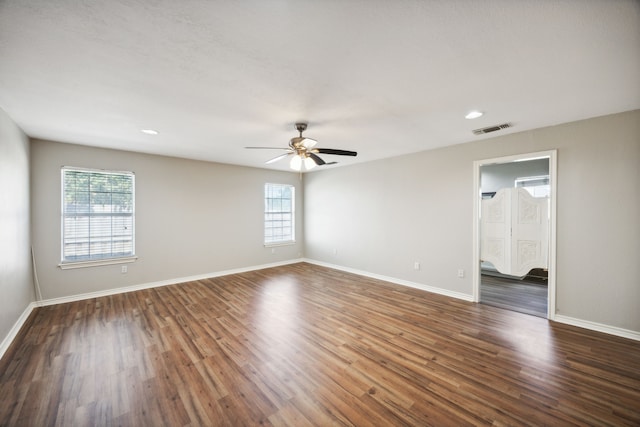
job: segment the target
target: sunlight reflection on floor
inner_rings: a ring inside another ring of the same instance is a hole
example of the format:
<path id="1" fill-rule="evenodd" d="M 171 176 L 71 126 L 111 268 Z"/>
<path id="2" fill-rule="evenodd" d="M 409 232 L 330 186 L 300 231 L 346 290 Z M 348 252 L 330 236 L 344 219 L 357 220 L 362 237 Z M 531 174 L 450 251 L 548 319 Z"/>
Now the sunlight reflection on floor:
<path id="1" fill-rule="evenodd" d="M 265 341 L 274 344 L 269 348 L 269 352 L 281 357 L 291 349 L 292 340 L 296 339 L 296 332 L 299 327 L 300 317 L 300 303 L 298 291 L 299 283 L 293 278 L 287 276 L 265 282 L 256 305 L 257 322 L 256 327 L 260 332 Z"/>

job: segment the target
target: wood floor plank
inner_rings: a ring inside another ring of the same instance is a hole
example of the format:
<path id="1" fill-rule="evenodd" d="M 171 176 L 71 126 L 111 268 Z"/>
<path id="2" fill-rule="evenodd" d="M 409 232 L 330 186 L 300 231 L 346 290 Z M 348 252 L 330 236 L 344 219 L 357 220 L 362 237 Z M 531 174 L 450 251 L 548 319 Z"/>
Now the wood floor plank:
<path id="1" fill-rule="evenodd" d="M 537 278 L 527 277 L 522 279 L 486 274 L 482 274 L 480 288 L 480 301 L 483 303 L 540 317 L 546 318 L 547 314 L 548 285 L 546 279 L 542 280 Z"/>
<path id="2" fill-rule="evenodd" d="M 0 426 L 45 425 L 220 426 L 537 425 L 640 425 L 640 343 L 482 304 L 475 304 L 309 264 L 302 263 L 35 309 L 0 363 Z"/>

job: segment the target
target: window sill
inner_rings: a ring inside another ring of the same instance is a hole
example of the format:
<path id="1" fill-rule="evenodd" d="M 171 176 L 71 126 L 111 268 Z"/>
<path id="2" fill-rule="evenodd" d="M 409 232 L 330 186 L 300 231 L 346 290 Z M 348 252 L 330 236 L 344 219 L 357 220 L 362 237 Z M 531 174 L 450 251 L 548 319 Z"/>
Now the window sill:
<path id="1" fill-rule="evenodd" d="M 113 265 L 118 264 L 131 263 L 135 262 L 139 258 L 136 256 L 131 256 L 129 257 L 115 258 L 99 260 L 95 260 L 74 262 L 64 262 L 57 265 L 63 270 L 84 268 L 100 266 Z"/>
<path id="2" fill-rule="evenodd" d="M 266 243 L 265 242 L 264 247 L 269 247 L 288 246 L 295 245 L 296 243 L 296 241 L 288 241 L 284 242 L 280 242 Z"/>

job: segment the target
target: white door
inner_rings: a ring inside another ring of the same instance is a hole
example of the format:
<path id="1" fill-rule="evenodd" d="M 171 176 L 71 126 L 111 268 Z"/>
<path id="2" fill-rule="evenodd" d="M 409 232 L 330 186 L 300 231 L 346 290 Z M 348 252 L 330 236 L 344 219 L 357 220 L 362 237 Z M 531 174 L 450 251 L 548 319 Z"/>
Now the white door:
<path id="1" fill-rule="evenodd" d="M 498 271 L 505 274 L 516 276 L 525 276 L 532 268 L 548 268 L 548 256 L 549 198 L 534 198 L 524 188 L 506 188 L 498 191 L 493 198 L 482 200 L 481 209 L 481 260 L 491 262 Z"/>
<path id="2" fill-rule="evenodd" d="M 511 226 L 511 192 L 506 189 L 502 189 L 495 194 L 493 198 L 489 199 L 483 199 L 481 203 L 481 227 L 480 231 L 481 239 L 481 261 L 491 262 L 497 270 L 505 274 L 511 269 L 511 252 L 510 248 Z"/>
<path id="3" fill-rule="evenodd" d="M 548 197 L 540 198 L 535 198 L 526 190 L 522 188 L 513 188 L 512 193 L 512 208 L 511 267 L 511 275 L 518 276 L 525 276 L 532 268 L 548 268 L 548 245 L 549 201 Z"/>

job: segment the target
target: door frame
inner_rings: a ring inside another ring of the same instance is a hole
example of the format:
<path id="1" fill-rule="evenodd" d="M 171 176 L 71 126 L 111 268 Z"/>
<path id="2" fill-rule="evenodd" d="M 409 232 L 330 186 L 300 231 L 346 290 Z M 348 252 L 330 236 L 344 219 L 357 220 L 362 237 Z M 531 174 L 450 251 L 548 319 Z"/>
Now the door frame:
<path id="1" fill-rule="evenodd" d="M 473 186 L 474 190 L 473 201 L 473 296 L 473 302 L 479 302 L 480 296 L 480 283 L 481 279 L 480 268 L 480 205 L 481 201 L 480 170 L 482 166 L 493 164 L 503 164 L 543 158 L 549 158 L 550 201 L 549 206 L 549 254 L 547 319 L 554 320 L 556 312 L 556 231 L 557 184 L 557 150 L 544 151 L 520 154 L 495 158 L 473 161 L 474 173 Z"/>

